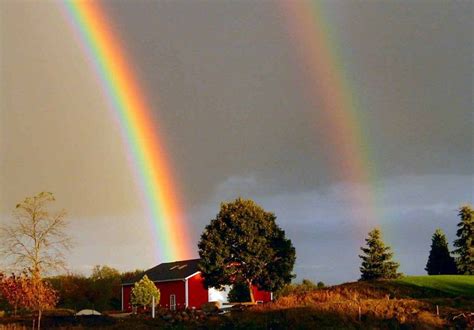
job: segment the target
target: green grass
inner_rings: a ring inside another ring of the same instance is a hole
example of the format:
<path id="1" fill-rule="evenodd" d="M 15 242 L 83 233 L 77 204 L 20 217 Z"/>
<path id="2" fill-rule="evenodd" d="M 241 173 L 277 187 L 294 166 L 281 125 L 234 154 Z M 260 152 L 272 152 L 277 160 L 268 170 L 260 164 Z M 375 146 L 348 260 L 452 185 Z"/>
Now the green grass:
<path id="1" fill-rule="evenodd" d="M 392 283 L 402 286 L 415 288 L 424 290 L 428 295 L 438 293 L 435 295 L 443 294 L 454 297 L 459 296 L 470 297 L 474 297 L 474 275 L 433 275 L 431 276 L 408 276 L 397 280 L 393 280 Z"/>

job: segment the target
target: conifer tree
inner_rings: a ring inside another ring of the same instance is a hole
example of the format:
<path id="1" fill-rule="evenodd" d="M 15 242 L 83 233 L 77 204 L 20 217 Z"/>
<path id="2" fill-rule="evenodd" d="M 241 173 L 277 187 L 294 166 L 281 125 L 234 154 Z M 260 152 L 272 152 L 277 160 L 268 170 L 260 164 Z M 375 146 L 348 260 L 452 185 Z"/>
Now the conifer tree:
<path id="1" fill-rule="evenodd" d="M 441 229 L 436 229 L 436 230 L 432 237 L 432 241 L 431 248 L 427 264 L 425 269 L 429 275 L 456 274 L 457 272 L 456 264 L 454 258 L 450 254 L 446 237 Z"/>
<path id="2" fill-rule="evenodd" d="M 465 205 L 460 208 L 458 214 L 461 219 L 457 226 L 458 226 L 457 235 L 458 239 L 454 241 L 454 245 L 457 249 L 453 250 L 457 256 L 456 261 L 459 274 L 474 275 L 474 211 L 471 206 Z"/>
<path id="3" fill-rule="evenodd" d="M 401 276 L 397 271 L 399 264 L 393 261 L 392 262 L 393 253 L 389 247 L 385 245 L 381 238 L 381 233 L 379 229 L 375 228 L 368 234 L 369 236 L 366 240 L 367 248 L 361 247 L 361 249 L 364 253 L 364 255 L 358 255 L 362 260 L 362 264 L 360 268 L 361 274 L 361 280 L 369 280 L 390 279 L 397 278 Z"/>

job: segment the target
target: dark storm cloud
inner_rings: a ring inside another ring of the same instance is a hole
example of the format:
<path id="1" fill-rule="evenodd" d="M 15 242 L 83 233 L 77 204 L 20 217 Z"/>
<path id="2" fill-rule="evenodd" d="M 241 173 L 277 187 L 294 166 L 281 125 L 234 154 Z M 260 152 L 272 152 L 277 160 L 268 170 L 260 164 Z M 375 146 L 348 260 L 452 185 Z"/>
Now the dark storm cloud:
<path id="1" fill-rule="evenodd" d="M 352 221 L 351 213 L 364 214 L 370 205 L 353 206 L 347 198 L 348 191 L 356 191 L 365 183 L 335 182 L 337 176 L 327 159 L 339 155 L 321 118 L 322 109 L 313 106 L 304 88 L 306 82 L 298 64 L 298 57 L 288 37 L 284 14 L 274 2 L 158 1 L 106 1 L 105 8 L 116 27 L 162 131 L 177 178 L 181 186 L 195 242 L 203 228 L 218 211 L 219 202 L 240 196 L 253 199 L 278 215 L 278 220 L 294 243 L 298 251 L 297 276 L 333 283 L 358 278 L 358 252 L 367 228 Z M 458 205 L 473 201 L 474 143 L 472 104 L 472 55 L 473 43 L 472 2 L 402 1 L 325 1 L 322 7 L 341 67 L 356 98 L 358 113 L 371 155 L 369 160 L 374 176 L 380 217 L 379 221 L 402 264 L 402 271 L 422 274 L 432 233 L 437 226 L 444 229 L 452 243 Z M 73 269 L 108 262 L 124 269 L 151 265 L 155 252 L 141 247 L 152 246 L 146 221 L 120 133 L 107 107 L 91 69 L 55 3 L 0 2 L 1 71 L 0 102 L 1 211 L 6 214 L 19 199 L 45 189 L 55 191 L 62 206 L 68 209 L 80 245 L 74 250 Z M 133 265 L 124 263 L 122 258 L 133 259 Z M 113 225 L 114 235 L 105 235 Z"/>

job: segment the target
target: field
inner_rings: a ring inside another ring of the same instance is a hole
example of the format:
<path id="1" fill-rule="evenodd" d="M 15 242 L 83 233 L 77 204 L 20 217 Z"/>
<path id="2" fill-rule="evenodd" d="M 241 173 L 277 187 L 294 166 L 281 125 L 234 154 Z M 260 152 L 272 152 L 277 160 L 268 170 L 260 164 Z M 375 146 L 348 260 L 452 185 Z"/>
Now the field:
<path id="1" fill-rule="evenodd" d="M 474 297 L 474 276 L 452 275 L 440 275 L 436 276 L 413 276 L 405 277 L 399 280 L 394 281 L 397 285 L 411 287 L 415 290 L 417 289 L 421 290 L 427 294 L 431 291 L 431 294 L 436 295 L 436 294 L 450 296 L 459 296 Z"/>
<path id="2" fill-rule="evenodd" d="M 45 317 L 44 324 L 48 327 L 64 328 L 72 326 L 76 329 L 92 328 L 109 329 L 145 329 L 154 328 L 185 329 L 317 329 L 364 329 L 368 328 L 383 329 L 435 329 L 448 327 L 461 329 L 474 327 L 474 317 L 468 315 L 474 311 L 474 276 L 413 276 L 391 281 L 353 282 L 326 288 L 288 294 L 271 303 L 251 307 L 241 306 L 234 309 L 229 313 L 221 315 L 214 314 L 208 315 L 195 311 L 170 313 L 162 310 L 158 319 L 151 319 L 147 316 L 129 317 L 118 319 L 110 317 L 91 317 L 82 319 L 71 317 Z"/>

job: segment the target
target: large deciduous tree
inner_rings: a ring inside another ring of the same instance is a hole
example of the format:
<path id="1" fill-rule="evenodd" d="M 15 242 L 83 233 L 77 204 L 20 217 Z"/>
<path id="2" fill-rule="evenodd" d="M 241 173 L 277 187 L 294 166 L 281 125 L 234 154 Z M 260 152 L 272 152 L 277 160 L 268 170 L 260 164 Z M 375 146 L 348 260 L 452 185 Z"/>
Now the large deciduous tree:
<path id="1" fill-rule="evenodd" d="M 365 239 L 367 247 L 361 247 L 361 249 L 364 253 L 364 255 L 358 255 L 362 260 L 362 264 L 360 268 L 361 274 L 361 280 L 368 280 L 391 279 L 402 276 L 397 271 L 399 264 L 393 261 L 392 262 L 393 253 L 388 245 L 387 247 L 382 240 L 380 230 L 376 228 L 369 232 L 367 240 Z"/>
<path id="2" fill-rule="evenodd" d="M 67 223 L 65 219 L 65 212 L 61 211 L 52 213 L 47 209 L 47 205 L 55 200 L 53 194 L 48 192 L 41 192 L 35 196 L 27 198 L 18 204 L 14 213 L 15 222 L 0 228 L 0 252 L 9 262 L 13 269 L 21 271 L 28 270 L 33 277 L 41 278 L 42 274 L 50 271 L 65 267 L 65 259 L 64 252 L 70 249 L 71 243 L 70 237 L 66 234 L 65 230 Z"/>
<path id="3" fill-rule="evenodd" d="M 251 200 L 246 200 L 239 198 L 233 202 L 221 204 L 221 208 L 215 219 L 205 228 L 198 246 L 201 260 L 199 266 L 203 274 L 206 287 L 213 287 L 220 289 L 224 286 L 245 282 L 250 292 L 250 300 L 254 302 L 252 286 L 255 285 L 262 290 L 276 291 L 284 285 L 290 282 L 293 277 L 292 272 L 296 257 L 294 248 L 290 240 L 285 237 L 285 233 L 276 223 L 276 218 L 274 214 L 266 211 Z"/>
<path id="4" fill-rule="evenodd" d="M 456 264 L 454 258 L 450 254 L 446 237 L 444 233 L 441 229 L 436 229 L 436 230 L 432 237 L 432 241 L 431 248 L 428 260 L 425 269 L 429 275 L 456 274 L 457 272 Z"/>
<path id="5" fill-rule="evenodd" d="M 458 225 L 457 236 L 459 238 L 454 241 L 454 245 L 457 249 L 453 250 L 457 256 L 456 261 L 459 274 L 474 275 L 474 211 L 472 207 L 468 205 L 460 207 L 458 214 L 460 218 Z"/>

